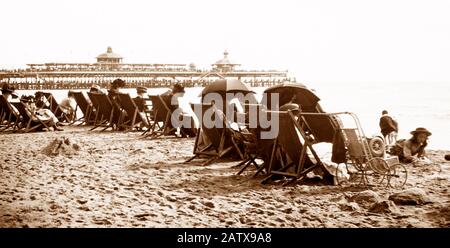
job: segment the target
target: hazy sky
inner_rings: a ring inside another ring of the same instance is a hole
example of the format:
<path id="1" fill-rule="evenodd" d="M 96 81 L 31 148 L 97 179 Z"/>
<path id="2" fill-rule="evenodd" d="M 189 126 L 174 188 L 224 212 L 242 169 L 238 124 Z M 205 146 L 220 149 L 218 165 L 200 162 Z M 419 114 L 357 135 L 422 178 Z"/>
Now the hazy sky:
<path id="1" fill-rule="evenodd" d="M 122 55 L 126 63 L 188 63 L 193 62 L 202 67 L 207 67 L 222 57 L 225 48 L 230 52 L 230 58 L 248 68 L 265 68 L 288 69 L 298 80 L 308 82 L 405 82 L 412 81 L 435 82 L 450 82 L 450 1 L 425 0 L 415 1 L 406 0 L 376 1 L 275 0 L 259 1 L 229 0 L 218 1 L 214 0 L 114 1 L 84 0 L 65 1 L 47 0 L 32 1 L 20 0 L 1 0 L 0 5 L 0 68 L 23 66 L 27 63 L 62 62 L 94 62 L 97 55 L 106 51 L 106 46 L 112 46 L 114 51 Z"/>

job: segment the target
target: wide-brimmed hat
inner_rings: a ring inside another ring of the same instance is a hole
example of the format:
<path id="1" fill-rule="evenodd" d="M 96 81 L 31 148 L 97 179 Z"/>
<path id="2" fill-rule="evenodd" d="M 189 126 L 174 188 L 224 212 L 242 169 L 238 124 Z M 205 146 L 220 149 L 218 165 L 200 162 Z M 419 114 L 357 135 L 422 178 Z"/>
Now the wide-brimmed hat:
<path id="1" fill-rule="evenodd" d="M 36 91 L 34 95 L 35 95 L 35 98 L 39 98 L 43 96 L 44 96 L 44 92 L 40 91 Z"/>
<path id="2" fill-rule="evenodd" d="M 2 86 L 2 94 L 12 94 L 14 91 L 16 89 L 7 83 L 4 83 Z"/>
<path id="3" fill-rule="evenodd" d="M 140 86 L 139 85 L 136 89 L 136 90 L 138 94 L 141 93 L 147 93 L 147 88 Z"/>
<path id="4" fill-rule="evenodd" d="M 418 127 L 420 128 L 416 128 L 416 130 L 409 132 L 413 135 L 415 135 L 417 133 L 424 133 L 428 135 L 426 136 L 430 136 L 433 134 L 425 128 L 423 127 Z"/>
<path id="5" fill-rule="evenodd" d="M 117 79 L 116 79 L 112 82 L 111 86 L 112 84 L 112 87 L 117 88 L 121 88 L 125 87 L 126 83 L 125 81 L 119 78 Z"/>

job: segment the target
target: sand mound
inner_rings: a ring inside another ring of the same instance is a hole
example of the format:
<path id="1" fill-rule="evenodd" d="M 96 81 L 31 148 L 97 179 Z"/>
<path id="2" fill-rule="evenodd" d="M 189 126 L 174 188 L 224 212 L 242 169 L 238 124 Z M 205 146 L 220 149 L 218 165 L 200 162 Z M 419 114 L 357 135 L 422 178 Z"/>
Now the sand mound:
<path id="1" fill-rule="evenodd" d="M 400 213 L 400 211 L 396 205 L 395 204 L 395 203 L 389 200 L 384 200 L 374 204 L 370 207 L 369 212 L 378 213 L 392 213 L 396 214 Z"/>
<path id="2" fill-rule="evenodd" d="M 421 204 L 431 203 L 432 201 L 428 196 L 424 190 L 419 188 L 409 188 L 411 189 L 404 190 L 400 192 L 393 194 L 389 196 L 389 200 L 391 200 L 395 203 L 399 205 L 423 205 Z"/>
<path id="3" fill-rule="evenodd" d="M 359 205 L 365 208 L 372 206 L 372 205 L 381 201 L 381 197 L 375 192 L 371 190 L 367 190 L 360 192 L 350 198 L 351 202 L 355 202 Z"/>
<path id="4" fill-rule="evenodd" d="M 62 137 L 60 138 L 56 138 L 52 141 L 44 148 L 42 149 L 42 153 L 48 156 L 52 156 L 61 155 L 65 156 L 69 155 L 73 155 L 77 154 L 80 149 L 79 145 L 70 141 L 69 138 Z"/>

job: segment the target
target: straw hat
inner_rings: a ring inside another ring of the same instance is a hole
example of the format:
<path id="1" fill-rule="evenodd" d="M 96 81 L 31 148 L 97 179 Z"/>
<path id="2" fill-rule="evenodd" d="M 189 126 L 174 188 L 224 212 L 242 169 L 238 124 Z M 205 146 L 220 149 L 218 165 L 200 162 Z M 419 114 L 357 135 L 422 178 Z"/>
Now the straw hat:
<path id="1" fill-rule="evenodd" d="M 419 127 L 417 128 L 416 129 L 416 130 L 409 132 L 413 135 L 415 135 L 417 133 L 424 133 L 428 135 L 426 136 L 430 136 L 433 134 L 425 128 L 423 127 Z"/>

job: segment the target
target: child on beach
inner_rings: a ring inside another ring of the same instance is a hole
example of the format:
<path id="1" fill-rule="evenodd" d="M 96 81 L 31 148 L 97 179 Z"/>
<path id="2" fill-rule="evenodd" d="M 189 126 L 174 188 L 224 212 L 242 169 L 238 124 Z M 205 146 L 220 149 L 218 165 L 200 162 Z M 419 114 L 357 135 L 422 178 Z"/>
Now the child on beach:
<path id="1" fill-rule="evenodd" d="M 381 130 L 381 132 L 385 140 L 387 146 L 390 146 L 394 144 L 397 140 L 398 127 L 398 123 L 390 116 L 388 115 L 388 111 L 383 109 L 382 114 L 382 115 L 379 121 L 379 125 Z"/>
<path id="2" fill-rule="evenodd" d="M 400 161 L 403 163 L 413 163 L 430 164 L 431 162 L 426 156 L 425 149 L 428 144 L 427 141 L 428 138 L 432 133 L 425 128 L 420 127 L 410 133 L 414 136 L 407 140 L 403 139 L 397 141 L 391 149 L 389 153 L 394 156 L 398 156 Z"/>

